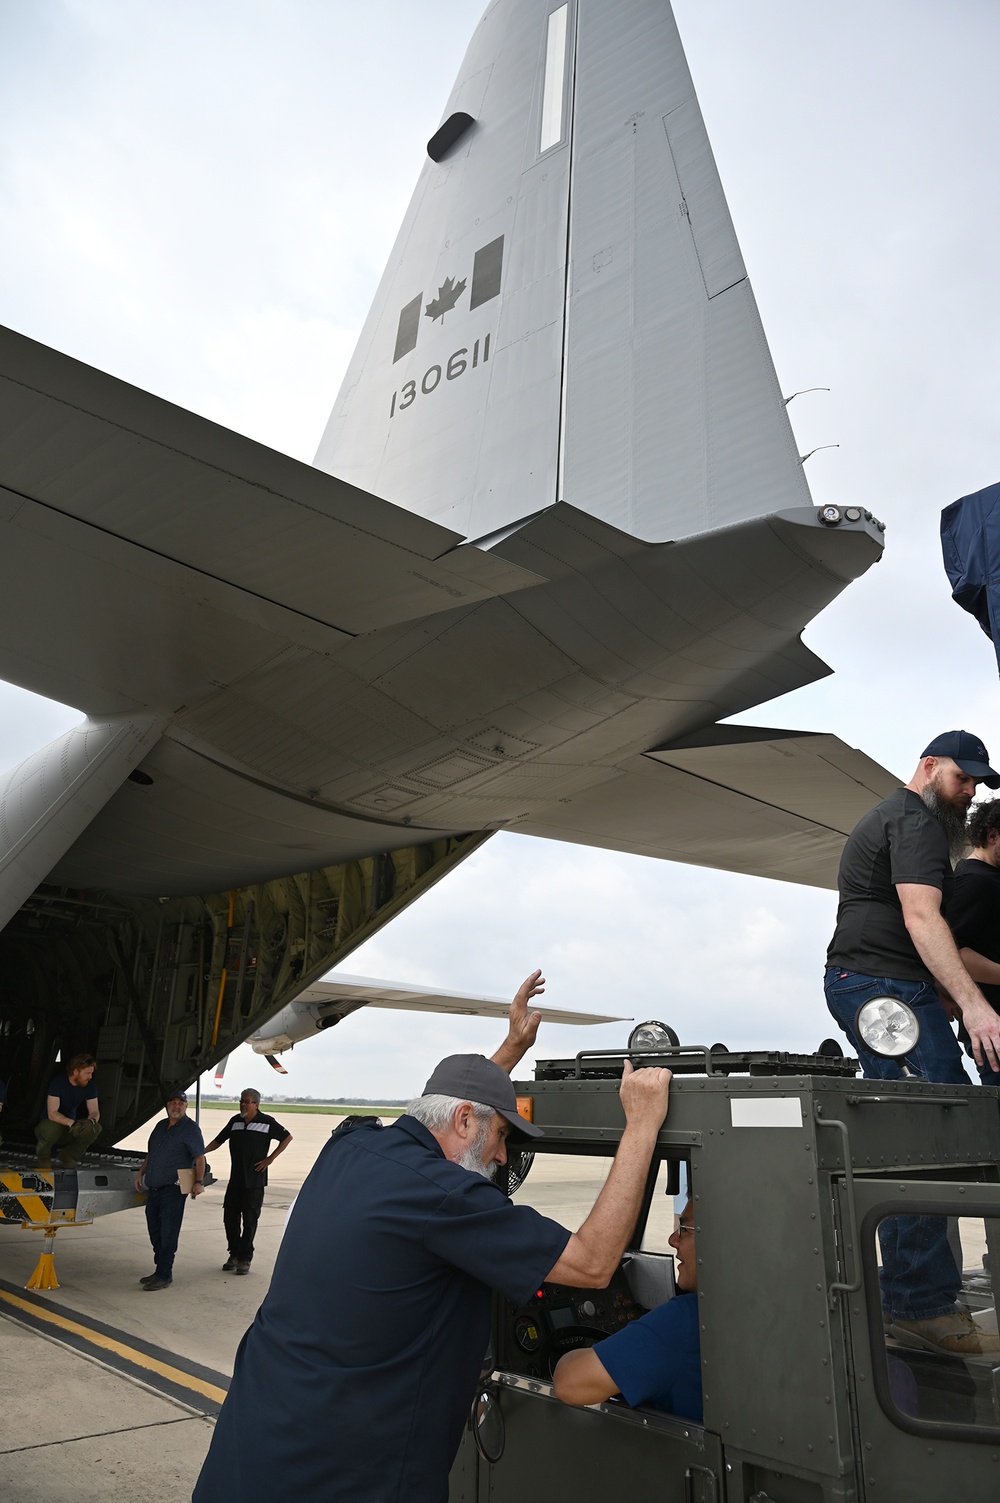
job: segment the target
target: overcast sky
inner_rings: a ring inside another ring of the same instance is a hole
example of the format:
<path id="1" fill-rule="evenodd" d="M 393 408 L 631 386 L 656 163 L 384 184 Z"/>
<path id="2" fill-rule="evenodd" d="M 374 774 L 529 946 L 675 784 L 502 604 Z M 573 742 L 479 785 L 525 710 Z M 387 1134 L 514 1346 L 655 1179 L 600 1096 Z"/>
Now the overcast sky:
<path id="1" fill-rule="evenodd" d="M 282 0 L 174 0 L 150 6 L 122 0 L 0 0 L 0 322 L 297 457 L 310 461 L 483 0 Z M 950 600 L 936 536 L 941 506 L 1000 478 L 1000 303 L 995 60 L 1000 53 L 1000 9 L 993 0 L 677 0 L 674 8 L 783 390 L 825 385 L 789 408 L 801 450 L 835 442 L 806 466 L 815 501 L 864 504 L 888 524 L 885 558 L 807 630 L 806 643 L 835 669 L 835 676 L 740 718 L 750 723 L 833 731 L 906 777 L 934 733 L 964 724 L 1000 756 L 996 667 L 989 642 Z M 535 964 L 547 969 L 550 1003 L 665 1018 L 686 1042 L 810 1049 L 830 1030 L 820 977 L 834 910 L 833 894 L 501 834 L 344 964 L 353 973 L 507 995 Z M 278 1088 L 317 1095 L 406 1096 L 445 1052 L 494 1047 L 497 1023 L 361 1013 L 283 1058 L 292 1073 Z M 9 766 L 80 718 L 74 712 L 0 685 L 0 764 Z M 541 1055 L 618 1042 L 620 1029 L 548 1030 Z M 279 1085 L 266 1064 L 241 1049 L 227 1084 Z"/>

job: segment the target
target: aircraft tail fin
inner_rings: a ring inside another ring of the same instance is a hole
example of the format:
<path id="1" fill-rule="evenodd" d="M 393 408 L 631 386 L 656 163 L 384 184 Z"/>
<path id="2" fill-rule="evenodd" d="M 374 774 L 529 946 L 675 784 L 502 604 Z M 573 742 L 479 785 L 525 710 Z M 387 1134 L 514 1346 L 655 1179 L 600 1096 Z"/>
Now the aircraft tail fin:
<path id="1" fill-rule="evenodd" d="M 647 541 L 663 541 L 811 502 L 675 24 L 666 0 L 495 0 L 480 23 L 461 70 L 319 450 L 317 465 L 476 540 L 563 499 Z"/>

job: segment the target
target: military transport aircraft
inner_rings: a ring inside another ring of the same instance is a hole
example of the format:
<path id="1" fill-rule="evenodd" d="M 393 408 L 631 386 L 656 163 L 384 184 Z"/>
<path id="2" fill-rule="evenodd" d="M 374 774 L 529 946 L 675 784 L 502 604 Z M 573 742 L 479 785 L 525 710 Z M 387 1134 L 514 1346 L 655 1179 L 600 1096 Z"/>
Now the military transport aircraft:
<path id="1" fill-rule="evenodd" d="M 804 626 L 882 553 L 882 526 L 860 507 L 813 507 L 667 0 L 493 0 L 473 37 L 313 466 L 301 464 L 14 333 L 0 332 L 1 677 L 81 710 L 84 723 L 23 763 L 0 785 L 1 1073 L 12 1079 L 9 1125 L 35 1120 L 57 1050 L 95 1049 L 108 1139 L 123 1137 L 157 1108 L 165 1085 L 208 1069 L 499 829 L 829 886 L 845 832 L 895 780 L 835 737 L 721 723 L 830 671 L 800 641 Z"/>

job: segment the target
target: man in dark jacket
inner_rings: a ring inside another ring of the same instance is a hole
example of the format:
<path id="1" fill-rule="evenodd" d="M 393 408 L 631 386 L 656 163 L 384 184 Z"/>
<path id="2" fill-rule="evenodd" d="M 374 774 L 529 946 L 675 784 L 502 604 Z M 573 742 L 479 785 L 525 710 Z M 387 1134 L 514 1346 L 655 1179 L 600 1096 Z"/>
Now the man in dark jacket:
<path id="1" fill-rule="evenodd" d="M 621 1087 L 626 1124 L 615 1161 L 593 1210 L 577 1234 L 509 1199 L 488 1179 L 492 1166 L 506 1162 L 506 1140 L 536 1137 L 540 1130 L 520 1116 L 508 1070 L 521 1055 L 504 1045 L 493 1060 L 466 1054 L 443 1060 L 407 1114 L 385 1129 L 364 1118 L 338 1128 L 320 1154 L 291 1212 L 268 1294 L 237 1354 L 234 1375 L 194 1497 L 195 1503 L 242 1503 L 249 1492 L 316 1503 L 442 1503 L 489 1337 L 491 1288 L 524 1301 L 545 1277 L 577 1287 L 601 1287 L 610 1279 L 635 1223 L 657 1134 L 667 1107 L 669 1070 L 627 1070 Z M 511 1030 L 527 1051 L 539 1018 L 524 1012 L 537 972 L 521 989 L 511 1009 Z"/>

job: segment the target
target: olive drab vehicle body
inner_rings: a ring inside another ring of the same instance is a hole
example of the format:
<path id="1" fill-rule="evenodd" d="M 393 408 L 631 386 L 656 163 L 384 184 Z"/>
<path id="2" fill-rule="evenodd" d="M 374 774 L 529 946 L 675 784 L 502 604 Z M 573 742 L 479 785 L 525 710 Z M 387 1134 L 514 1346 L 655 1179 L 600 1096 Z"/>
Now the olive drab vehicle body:
<path id="1" fill-rule="evenodd" d="M 607 1501 L 626 1494 L 632 1503 L 937 1503 L 946 1498 L 991 1499 L 1000 1487 L 1000 1355 L 975 1360 L 904 1346 L 884 1326 L 879 1285 L 879 1225 L 903 1214 L 945 1218 L 963 1285 L 959 1297 L 981 1330 L 996 1332 L 996 1296 L 1000 1273 L 1000 1112 L 993 1088 L 855 1079 L 856 1062 L 818 1056 L 736 1055 L 686 1048 L 664 1050 L 645 1062 L 668 1065 L 676 1072 L 639 1220 L 621 1267 L 606 1291 L 543 1287 L 527 1309 L 495 1301 L 492 1350 L 451 1480 L 450 1503 L 521 1503 L 530 1498 Z M 680 1165 L 687 1165 L 695 1231 L 704 1424 L 613 1400 L 586 1408 L 565 1406 L 553 1394 L 550 1371 L 563 1352 L 609 1335 L 671 1292 L 667 1240 Z M 517 1085 L 544 1135 L 514 1199 L 541 1204 L 531 1187 L 540 1167 L 574 1155 L 574 1173 L 610 1163 L 625 1124 L 617 1092 L 623 1055 L 583 1055 L 539 1064 L 536 1081 Z"/>

